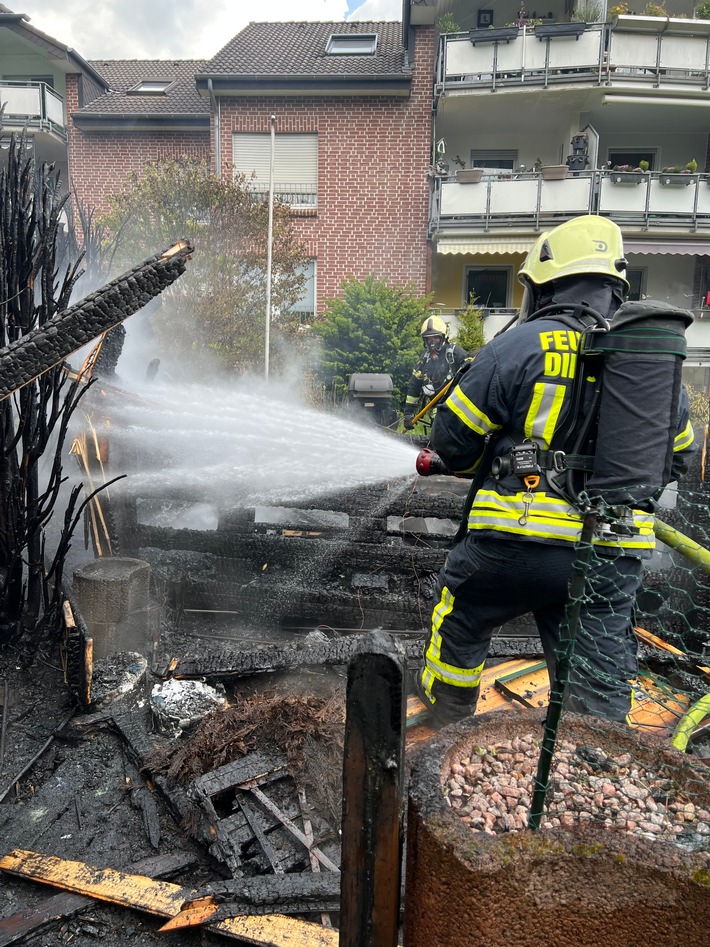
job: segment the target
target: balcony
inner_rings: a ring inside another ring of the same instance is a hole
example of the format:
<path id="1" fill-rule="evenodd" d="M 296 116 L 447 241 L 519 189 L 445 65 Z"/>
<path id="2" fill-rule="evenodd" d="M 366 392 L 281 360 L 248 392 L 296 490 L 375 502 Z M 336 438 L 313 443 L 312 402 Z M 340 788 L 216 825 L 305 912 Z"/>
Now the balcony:
<path id="1" fill-rule="evenodd" d="M 64 101 L 52 88 L 45 83 L 0 82 L 0 103 L 4 104 L 3 123 L 5 131 L 17 130 L 26 126 L 31 130 L 46 132 L 58 137 L 65 142 L 67 138 L 64 111 Z"/>
<path id="2" fill-rule="evenodd" d="M 479 184 L 461 184 L 451 178 L 435 178 L 432 198 L 430 235 L 513 230 L 534 233 L 580 214 L 592 213 L 610 217 L 621 226 L 642 231 L 657 231 L 680 236 L 692 233 L 710 234 L 710 175 L 688 175 L 685 186 L 666 186 L 662 182 L 668 175 L 653 173 L 636 175 L 640 183 L 625 184 L 623 176 L 611 171 L 592 171 L 571 174 L 563 181 L 546 181 L 539 172 L 484 176 Z"/>
<path id="3" fill-rule="evenodd" d="M 487 41 L 483 30 L 473 30 L 469 35 L 451 34 L 442 37 L 436 76 L 436 96 L 460 92 L 493 92 L 502 89 L 578 84 L 656 89 L 661 88 L 699 93 L 710 89 L 710 21 L 638 16 L 622 16 L 610 24 L 553 24 L 518 30 L 517 36 Z"/>

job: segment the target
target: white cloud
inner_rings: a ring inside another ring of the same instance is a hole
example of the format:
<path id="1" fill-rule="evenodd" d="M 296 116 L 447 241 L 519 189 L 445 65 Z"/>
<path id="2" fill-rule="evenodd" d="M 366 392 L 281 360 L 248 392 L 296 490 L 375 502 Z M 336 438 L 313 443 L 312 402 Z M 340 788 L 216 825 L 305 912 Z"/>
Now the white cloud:
<path id="1" fill-rule="evenodd" d="M 282 21 L 299 20 L 318 21 L 399 19 L 401 15 L 401 0 L 300 0 L 295 14 L 293 0 L 261 0 L 253 6 L 246 0 L 182 0 L 177 4 L 172 0 L 66 0 L 60 4 L 55 0 L 10 0 L 6 5 L 29 16 L 31 25 L 75 50 L 86 59 L 211 58 L 230 39 L 251 21 Z"/>

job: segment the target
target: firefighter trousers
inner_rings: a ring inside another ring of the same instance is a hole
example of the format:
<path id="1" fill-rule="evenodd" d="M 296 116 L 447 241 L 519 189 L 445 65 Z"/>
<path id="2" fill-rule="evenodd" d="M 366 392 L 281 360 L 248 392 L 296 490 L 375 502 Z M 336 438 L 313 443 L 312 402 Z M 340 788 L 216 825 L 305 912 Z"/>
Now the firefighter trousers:
<path id="1" fill-rule="evenodd" d="M 555 672 L 560 630 L 568 599 L 568 587 L 576 554 L 576 547 L 474 536 L 470 533 L 450 551 L 439 577 L 421 681 L 428 698 L 441 709 L 465 706 L 469 697 L 469 713 L 474 711 L 481 676 L 494 632 L 503 624 L 528 612 L 534 615 L 551 678 Z M 641 559 L 626 555 L 606 556 L 595 551 L 582 603 L 580 624 L 574 644 L 565 704 L 568 710 L 624 721 L 631 707 L 637 670 L 637 643 L 633 628 L 633 611 L 642 573 Z"/>

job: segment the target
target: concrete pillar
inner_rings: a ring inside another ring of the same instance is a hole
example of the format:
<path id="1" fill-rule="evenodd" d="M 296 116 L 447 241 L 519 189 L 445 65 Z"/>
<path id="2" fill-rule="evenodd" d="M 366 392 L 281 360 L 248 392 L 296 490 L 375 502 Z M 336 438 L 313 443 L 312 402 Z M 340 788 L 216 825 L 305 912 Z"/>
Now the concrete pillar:
<path id="1" fill-rule="evenodd" d="M 74 571 L 73 593 L 81 615 L 93 640 L 93 658 L 98 659 L 120 652 L 136 652 L 151 660 L 157 640 L 159 610 L 150 604 L 150 565 L 142 560 L 120 557 L 95 559 L 79 567 Z"/>

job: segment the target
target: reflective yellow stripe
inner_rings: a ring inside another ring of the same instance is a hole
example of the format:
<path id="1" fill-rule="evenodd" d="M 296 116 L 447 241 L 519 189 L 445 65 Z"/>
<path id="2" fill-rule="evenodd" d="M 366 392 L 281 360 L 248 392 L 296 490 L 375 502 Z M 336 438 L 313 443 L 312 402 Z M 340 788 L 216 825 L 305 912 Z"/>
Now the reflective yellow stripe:
<path id="1" fill-rule="evenodd" d="M 689 420 L 683 431 L 674 438 L 674 452 L 683 450 L 690 446 L 694 441 L 694 433 Z"/>
<path id="2" fill-rule="evenodd" d="M 408 404 L 417 404 L 420 399 L 419 396 L 407 395 L 405 403 Z"/>
<path id="3" fill-rule="evenodd" d="M 477 687 L 480 683 L 481 676 L 485 663 L 473 669 L 461 668 L 441 662 L 441 648 L 442 638 L 440 631 L 443 622 L 453 609 L 455 600 L 448 587 L 444 586 L 440 600 L 434 608 L 432 614 L 432 629 L 427 649 L 425 655 L 425 667 L 422 674 L 422 683 L 427 696 L 432 697 L 431 691 L 434 680 L 438 680 L 443 683 L 461 687 Z"/>
<path id="4" fill-rule="evenodd" d="M 494 424 L 488 416 L 478 408 L 474 404 L 463 392 L 458 385 L 447 399 L 446 406 L 461 420 L 464 425 L 478 434 L 484 436 L 494 430 L 500 429 L 501 425 Z"/>
<path id="5" fill-rule="evenodd" d="M 542 447 L 547 448 L 551 442 L 555 429 L 557 425 L 567 390 L 564 385 L 555 385 L 539 382 L 534 385 L 533 397 L 524 425 L 525 436 L 543 441 Z"/>
<path id="6" fill-rule="evenodd" d="M 437 661 L 431 660 L 427 652 L 426 661 L 426 669 L 422 677 L 423 681 L 439 680 L 443 683 L 458 687 L 473 688 L 479 687 L 485 663 L 481 664 L 477 667 L 472 669 L 460 668 Z M 425 683 L 425 691 L 429 697 L 431 693 L 431 684 Z"/>
<path id="7" fill-rule="evenodd" d="M 491 490 L 482 489 L 478 493 L 469 516 L 468 527 L 475 530 L 491 530 L 547 540 L 574 542 L 579 540 L 581 533 L 581 516 L 572 506 L 560 498 L 549 496 L 543 491 L 534 494 L 533 502 L 529 505 L 525 524 L 521 525 L 519 521 L 526 509 L 522 492 L 511 496 L 503 496 Z M 631 536 L 617 537 L 607 539 L 596 537 L 594 543 L 603 547 L 631 549 L 652 549 L 655 545 L 653 527 L 654 515 L 633 510 L 633 522 L 639 532 Z"/>

